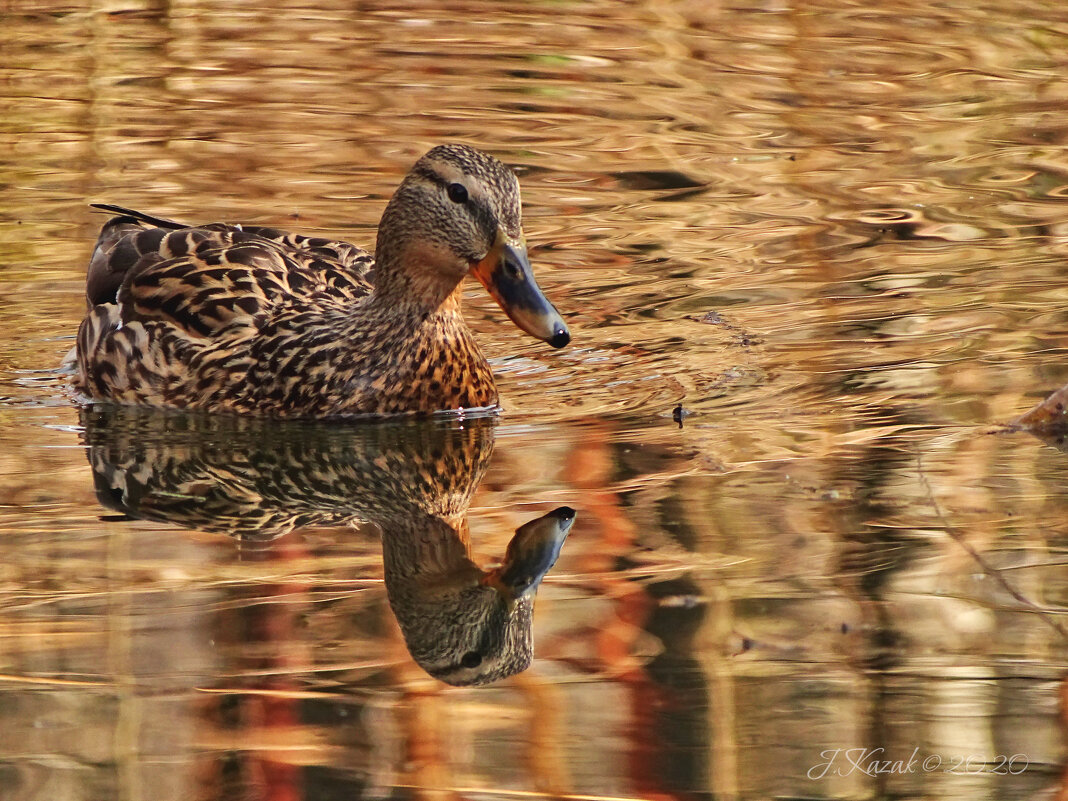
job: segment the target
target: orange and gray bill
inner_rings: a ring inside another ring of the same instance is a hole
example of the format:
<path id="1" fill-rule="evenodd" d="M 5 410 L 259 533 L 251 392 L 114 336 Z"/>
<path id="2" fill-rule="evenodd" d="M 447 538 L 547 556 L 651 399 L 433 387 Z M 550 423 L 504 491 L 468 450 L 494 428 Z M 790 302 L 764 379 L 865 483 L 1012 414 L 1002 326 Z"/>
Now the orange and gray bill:
<path id="1" fill-rule="evenodd" d="M 485 577 L 482 582 L 493 587 L 505 597 L 514 599 L 532 593 L 555 563 L 576 516 L 575 509 L 564 506 L 525 524 L 518 529 L 507 547 L 504 563 Z"/>
<path id="2" fill-rule="evenodd" d="M 482 260 L 471 265 L 471 271 L 510 318 L 521 330 L 548 343 L 555 348 L 564 347 L 570 340 L 570 334 L 567 326 L 553 304 L 547 299 L 535 280 L 524 243 L 510 240 L 499 231 L 495 244 Z"/>

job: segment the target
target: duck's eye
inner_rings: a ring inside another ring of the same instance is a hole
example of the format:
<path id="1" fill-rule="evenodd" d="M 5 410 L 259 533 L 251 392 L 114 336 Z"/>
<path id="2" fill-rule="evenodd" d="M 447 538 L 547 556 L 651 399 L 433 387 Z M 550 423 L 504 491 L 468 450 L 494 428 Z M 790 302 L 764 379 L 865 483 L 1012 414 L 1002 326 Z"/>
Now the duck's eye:
<path id="1" fill-rule="evenodd" d="M 468 192 L 465 186 L 459 183 L 450 183 L 447 188 L 447 193 L 450 200 L 456 203 L 465 203 L 468 199 Z"/>
<path id="2" fill-rule="evenodd" d="M 472 651 L 464 654 L 461 660 L 461 665 L 466 668 L 473 668 L 479 666 L 482 661 L 482 656 L 476 651 Z"/>

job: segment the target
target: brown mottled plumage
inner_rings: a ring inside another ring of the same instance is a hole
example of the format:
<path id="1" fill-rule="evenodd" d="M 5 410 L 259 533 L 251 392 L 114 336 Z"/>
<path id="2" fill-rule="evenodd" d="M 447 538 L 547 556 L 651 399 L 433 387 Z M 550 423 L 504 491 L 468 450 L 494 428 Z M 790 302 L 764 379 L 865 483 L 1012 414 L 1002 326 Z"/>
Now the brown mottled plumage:
<path id="1" fill-rule="evenodd" d="M 484 416 L 465 420 L 385 421 L 356 426 L 274 420 L 100 404 L 82 409 L 81 422 L 100 503 L 131 518 L 159 520 L 232 535 L 244 542 L 267 542 L 300 527 L 370 522 L 381 530 L 386 591 L 411 654 L 428 673 L 451 684 L 482 684 L 528 668 L 533 654 L 532 613 L 537 586 L 553 564 L 574 519 L 574 510 L 564 506 L 519 528 L 508 547 L 501 567 L 483 570 L 471 559 L 467 518 L 471 498 L 487 468 L 493 448 L 495 419 Z"/>
<path id="2" fill-rule="evenodd" d="M 386 208 L 379 227 L 375 257 L 348 243 L 284 233 L 273 229 L 215 223 L 193 227 L 112 206 L 101 207 L 121 214 L 105 224 L 90 263 L 87 284 L 89 311 L 78 332 L 76 387 L 89 397 L 123 403 L 288 417 L 324 417 L 366 414 L 426 413 L 438 410 L 494 406 L 498 399 L 492 371 L 460 314 L 461 282 L 468 271 L 478 277 L 514 322 L 529 333 L 559 348 L 570 340 L 565 324 L 534 282 L 522 237 L 518 182 L 510 170 L 494 158 L 464 145 L 435 147 L 413 166 Z"/>

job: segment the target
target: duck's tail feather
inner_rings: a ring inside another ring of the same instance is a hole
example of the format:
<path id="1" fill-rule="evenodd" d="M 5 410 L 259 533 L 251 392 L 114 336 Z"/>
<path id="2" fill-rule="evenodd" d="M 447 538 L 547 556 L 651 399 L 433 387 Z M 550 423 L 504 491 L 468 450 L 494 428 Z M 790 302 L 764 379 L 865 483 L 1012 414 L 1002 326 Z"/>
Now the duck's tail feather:
<path id="1" fill-rule="evenodd" d="M 162 228 L 177 230 L 189 227 L 185 224 L 163 218 L 157 217 L 121 206 L 110 204 L 93 203 L 89 205 L 93 208 L 118 214 L 130 218 L 134 221 L 142 222 Z"/>

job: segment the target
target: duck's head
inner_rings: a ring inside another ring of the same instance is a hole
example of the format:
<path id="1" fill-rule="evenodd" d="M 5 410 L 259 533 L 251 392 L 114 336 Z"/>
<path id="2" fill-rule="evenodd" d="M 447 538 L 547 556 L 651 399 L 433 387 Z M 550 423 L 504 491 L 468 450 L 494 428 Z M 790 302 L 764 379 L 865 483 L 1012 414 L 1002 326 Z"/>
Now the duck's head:
<path id="1" fill-rule="evenodd" d="M 379 228 L 376 257 L 377 285 L 399 291 L 435 307 L 451 297 L 466 274 L 476 276 L 517 327 L 559 349 L 570 341 L 569 329 L 534 279 L 522 232 L 519 187 L 515 174 L 497 159 L 468 146 L 452 144 L 435 147 L 415 163 L 387 206 Z"/>
<path id="2" fill-rule="evenodd" d="M 528 669 L 533 655 L 532 613 L 537 589 L 557 558 L 577 514 L 571 507 L 560 507 L 516 529 L 501 566 L 487 571 L 479 568 L 470 559 L 460 537 L 440 519 L 424 521 L 419 530 L 383 529 L 385 583 L 389 601 L 413 659 L 431 675 L 454 686 L 485 684 Z"/>

